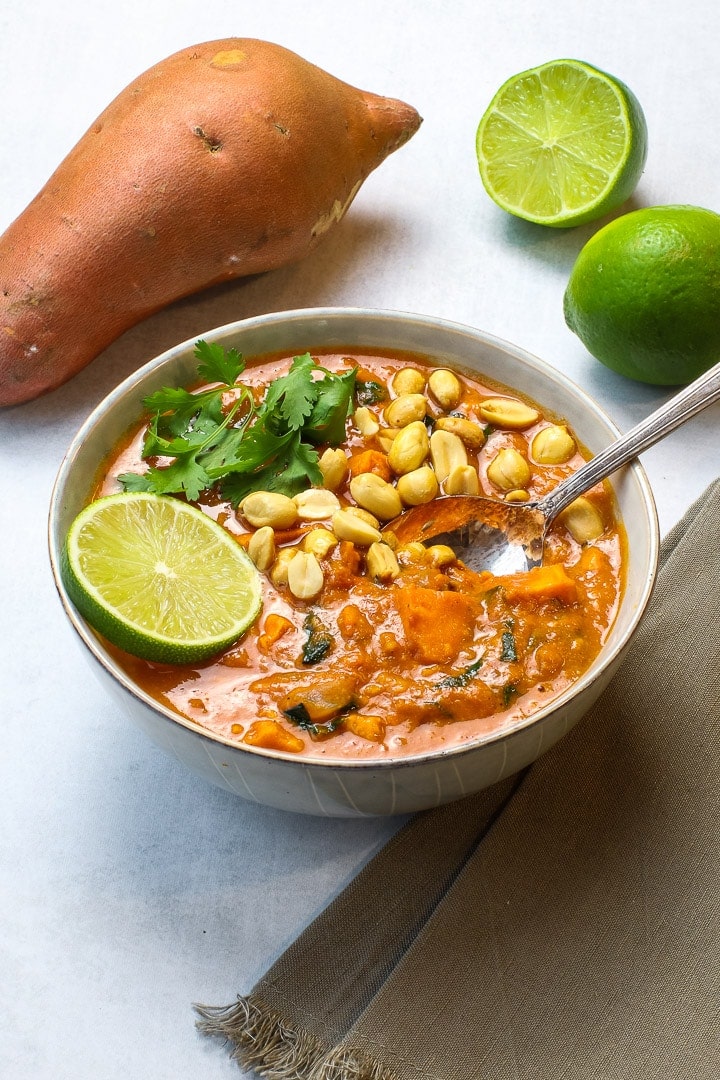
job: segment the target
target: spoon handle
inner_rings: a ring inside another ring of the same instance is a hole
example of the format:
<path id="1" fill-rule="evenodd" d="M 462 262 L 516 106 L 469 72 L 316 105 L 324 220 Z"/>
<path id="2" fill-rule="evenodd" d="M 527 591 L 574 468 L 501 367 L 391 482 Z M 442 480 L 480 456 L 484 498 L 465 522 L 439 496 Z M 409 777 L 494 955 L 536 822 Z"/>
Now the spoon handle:
<path id="1" fill-rule="evenodd" d="M 657 442 L 674 429 L 711 404 L 720 399 L 720 363 L 718 363 L 642 421 L 604 449 L 542 499 L 540 506 L 550 521 L 577 497 L 608 476 L 617 469 Z"/>

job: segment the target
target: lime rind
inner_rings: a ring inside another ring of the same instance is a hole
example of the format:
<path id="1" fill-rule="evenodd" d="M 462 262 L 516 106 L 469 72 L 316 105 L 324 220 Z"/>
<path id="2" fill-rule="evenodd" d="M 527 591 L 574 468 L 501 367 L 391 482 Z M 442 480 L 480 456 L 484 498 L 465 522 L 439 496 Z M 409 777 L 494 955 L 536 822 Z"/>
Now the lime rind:
<path id="1" fill-rule="evenodd" d="M 535 223 L 555 227 L 570 227 L 594 220 L 623 203 L 632 194 L 641 175 L 647 155 L 647 127 L 642 108 L 632 91 L 621 81 L 579 60 L 556 60 L 511 77 L 499 89 L 480 120 L 475 141 L 482 184 L 495 203 L 509 213 Z"/>
<path id="2" fill-rule="evenodd" d="M 240 638 L 257 617 L 263 601 L 259 574 L 246 552 L 224 528 L 200 510 L 171 497 L 144 493 L 124 493 L 104 497 L 88 505 L 74 520 L 68 532 L 61 556 L 61 578 L 73 603 L 90 625 L 116 646 L 144 659 L 170 663 L 195 662 L 210 658 Z"/>
<path id="3" fill-rule="evenodd" d="M 720 303 L 720 214 L 698 206 L 672 204 L 644 208 L 624 214 L 599 229 L 581 249 L 571 270 L 563 300 L 564 320 L 594 358 L 622 376 L 652 385 L 675 386 L 689 383 L 715 364 L 720 353 L 720 324 L 716 316 Z"/>

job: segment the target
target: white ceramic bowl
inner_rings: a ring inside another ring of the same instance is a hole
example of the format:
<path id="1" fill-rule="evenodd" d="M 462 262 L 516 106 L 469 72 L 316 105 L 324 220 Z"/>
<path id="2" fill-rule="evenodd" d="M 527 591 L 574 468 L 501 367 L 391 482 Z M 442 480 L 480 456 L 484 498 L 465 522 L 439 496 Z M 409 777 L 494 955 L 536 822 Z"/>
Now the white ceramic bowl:
<path id="1" fill-rule="evenodd" d="M 50 558 L 57 588 L 68 618 L 85 645 L 87 658 L 111 694 L 151 739 L 205 779 L 248 800 L 295 812 L 334 816 L 397 815 L 428 808 L 472 794 L 527 766 L 563 736 L 592 705 L 609 681 L 646 607 L 655 579 L 659 543 L 657 519 L 652 493 L 643 470 L 637 462 L 612 478 L 620 511 L 627 533 L 629 554 L 626 592 L 609 639 L 591 668 L 562 696 L 513 728 L 485 736 L 461 747 L 400 760 L 354 763 L 336 760 L 308 761 L 271 751 L 235 745 L 166 710 L 134 684 L 116 664 L 68 598 L 59 574 L 60 551 L 69 525 L 86 502 L 100 464 L 116 442 L 141 415 L 143 397 L 161 386 L 192 382 L 196 372 L 194 338 L 164 353 L 124 381 L 96 408 L 75 437 L 60 468 L 52 496 L 49 519 Z M 410 350 L 439 358 L 442 363 L 476 371 L 520 391 L 565 417 L 587 448 L 596 453 L 619 434 L 613 424 L 585 393 L 547 364 L 505 342 L 468 327 L 428 317 L 362 309 L 309 309 L 261 316 L 221 327 L 201 336 L 238 349 L 248 357 L 276 351 L 303 352 L 321 348 Z"/>

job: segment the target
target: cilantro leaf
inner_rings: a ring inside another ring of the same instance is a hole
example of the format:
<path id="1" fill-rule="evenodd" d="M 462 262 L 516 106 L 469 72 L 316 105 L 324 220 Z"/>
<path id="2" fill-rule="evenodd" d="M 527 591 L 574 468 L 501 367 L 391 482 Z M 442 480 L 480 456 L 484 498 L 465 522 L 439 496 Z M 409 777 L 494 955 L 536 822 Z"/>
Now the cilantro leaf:
<path id="1" fill-rule="evenodd" d="M 252 417 L 248 416 L 243 423 L 227 428 L 213 445 L 208 446 L 203 453 L 203 461 L 213 483 L 225 473 L 237 459 L 241 443 L 245 436 L 247 424 Z"/>
<path id="2" fill-rule="evenodd" d="M 158 468 L 154 469 L 155 492 L 159 494 L 174 494 L 182 490 L 190 501 L 196 501 L 202 492 L 210 486 L 208 474 L 202 465 L 193 454 L 188 454 L 176 458 L 170 465 L 162 469 Z"/>
<path id="3" fill-rule="evenodd" d="M 144 438 L 143 451 L 143 457 L 146 459 L 160 456 L 175 457 L 201 446 L 206 440 L 205 434 L 201 431 L 189 430 L 184 438 L 179 435 L 173 438 L 167 438 L 160 434 L 158 430 L 161 419 L 157 414 L 149 425 Z"/>
<path id="4" fill-rule="evenodd" d="M 148 410 L 155 413 L 181 412 L 191 406 L 194 413 L 199 409 L 198 396 L 183 388 L 165 387 L 144 398 L 143 403 Z"/>
<path id="5" fill-rule="evenodd" d="M 291 443 L 292 453 L 285 465 L 282 476 L 283 481 L 288 490 L 295 494 L 307 487 L 322 485 L 323 477 L 318 463 L 319 457 L 318 452 L 302 441 L 297 432 L 295 442 Z"/>
<path id="6" fill-rule="evenodd" d="M 513 699 L 518 693 L 517 685 L 510 683 L 503 685 L 502 694 L 503 707 L 508 708 Z"/>
<path id="7" fill-rule="evenodd" d="M 246 365 L 238 351 L 199 339 L 195 346 L 199 376 L 215 385 L 195 393 L 181 388 L 165 387 L 148 396 L 143 403 L 152 415 L 144 437 L 143 459 L 169 459 L 155 463 L 143 474 L 124 474 L 119 478 L 126 490 L 184 495 L 194 502 L 204 490 L 217 489 L 236 506 L 251 490 L 264 489 L 292 495 L 306 487 L 323 484 L 315 445 L 340 443 L 345 435 L 345 419 L 352 410 L 356 368 L 337 374 L 321 367 L 309 353 L 294 357 L 288 373 L 271 382 L 261 403 L 256 406 L 252 390 L 238 381 Z M 227 390 L 234 391 L 234 402 L 227 406 Z"/>
<path id="8" fill-rule="evenodd" d="M 225 474 L 253 472 L 263 467 L 271 467 L 277 459 L 283 460 L 287 449 L 297 435 L 294 431 L 277 434 L 267 429 L 263 418 L 259 417 L 251 428 L 244 433 L 244 437 L 237 446 L 235 455 L 226 462 L 222 470 L 214 470 L 213 475 L 218 480 Z"/>
<path id="9" fill-rule="evenodd" d="M 310 415 L 317 396 L 317 387 L 311 372 L 317 367 L 309 352 L 294 358 L 288 373 L 273 381 L 268 389 L 262 408 L 263 415 L 268 418 L 276 414 L 276 418 L 288 428 L 295 430 L 301 428 Z"/>
<path id="10" fill-rule="evenodd" d="M 385 401 L 388 396 L 387 388 L 375 380 L 358 380 L 355 387 L 355 397 L 358 405 L 366 406 L 376 404 Z"/>
<path id="11" fill-rule="evenodd" d="M 205 470 L 195 459 L 193 454 L 178 457 L 167 467 L 150 467 L 145 474 L 124 473 L 117 478 L 122 483 L 125 491 L 150 491 L 156 494 L 165 494 L 172 495 L 184 493 L 190 501 L 197 500 L 202 492 L 209 487 L 209 478 Z"/>
<path id="12" fill-rule="evenodd" d="M 153 470 L 151 469 L 144 473 L 123 473 L 118 475 L 117 479 L 122 485 L 125 492 L 135 492 L 154 491 L 154 480 L 151 474 Z"/>
<path id="13" fill-rule="evenodd" d="M 183 436 L 195 425 L 196 418 L 203 416 L 200 427 L 205 430 L 209 424 L 214 426 L 222 420 L 220 395 L 215 390 L 199 394 L 194 394 L 186 390 L 177 388 L 164 388 L 145 398 L 143 403 L 146 409 L 158 418 L 156 429 L 162 432 L 164 436 Z"/>
<path id="14" fill-rule="evenodd" d="M 276 491 L 292 496 L 307 487 L 322 484 L 322 474 L 318 466 L 318 453 L 301 441 L 300 432 L 292 431 L 281 437 L 266 433 L 263 439 L 252 428 L 247 437 L 253 444 L 252 451 L 249 446 L 243 446 L 242 460 L 225 469 L 221 482 L 222 493 L 236 508 L 246 495 L 255 490 Z"/>
<path id="15" fill-rule="evenodd" d="M 334 375 L 330 373 L 316 383 L 318 389 L 317 398 L 309 418 L 306 435 L 315 444 L 328 443 L 332 445 L 338 445 L 345 437 L 345 420 L 352 411 L 356 369 L 352 369 L 341 375 Z"/>
<path id="16" fill-rule="evenodd" d="M 196 342 L 195 349 L 195 356 L 201 361 L 197 368 L 199 376 L 209 382 L 218 382 L 230 387 L 234 386 L 245 367 L 245 361 L 235 348 L 226 349 L 218 343 L 209 343 L 201 339 Z"/>
<path id="17" fill-rule="evenodd" d="M 505 624 L 507 628 L 502 634 L 501 643 L 501 653 L 500 657 L 501 661 L 510 662 L 518 661 L 518 656 L 516 642 L 513 630 L 513 624 L 511 620 Z"/>

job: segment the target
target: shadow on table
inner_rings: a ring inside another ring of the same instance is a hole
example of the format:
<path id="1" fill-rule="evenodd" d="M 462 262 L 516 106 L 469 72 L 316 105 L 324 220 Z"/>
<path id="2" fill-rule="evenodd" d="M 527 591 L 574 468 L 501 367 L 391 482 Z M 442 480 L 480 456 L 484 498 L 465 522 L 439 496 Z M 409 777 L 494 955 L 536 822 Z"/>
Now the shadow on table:
<path id="1" fill-rule="evenodd" d="M 570 228 L 552 228 L 526 221 L 508 214 L 503 217 L 503 242 L 523 251 L 568 276 L 581 249 L 594 234 L 615 219 L 640 208 L 644 205 L 642 198 L 636 193 L 618 209 L 590 223 Z"/>

